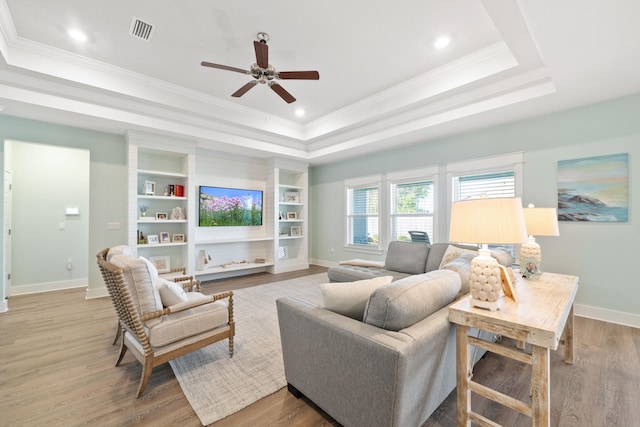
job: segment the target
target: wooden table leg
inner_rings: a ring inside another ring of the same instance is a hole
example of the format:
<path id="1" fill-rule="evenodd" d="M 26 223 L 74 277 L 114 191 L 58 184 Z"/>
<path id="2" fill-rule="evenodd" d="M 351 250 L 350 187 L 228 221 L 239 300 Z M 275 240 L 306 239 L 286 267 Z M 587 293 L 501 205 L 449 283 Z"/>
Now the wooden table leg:
<path id="1" fill-rule="evenodd" d="M 456 350 L 457 354 L 456 361 L 456 369 L 457 383 L 456 394 L 457 400 L 456 413 L 457 427 L 471 427 L 471 422 L 468 417 L 468 414 L 471 410 L 471 392 L 469 388 L 470 367 L 468 345 L 468 340 L 469 326 L 456 325 Z"/>
<path id="2" fill-rule="evenodd" d="M 570 364 L 574 364 L 574 314 L 573 305 L 572 305 L 567 319 L 564 331 L 565 338 L 564 345 L 564 359 L 565 363 Z"/>
<path id="3" fill-rule="evenodd" d="M 550 376 L 550 350 L 544 347 L 533 345 L 532 352 L 532 425 L 536 427 L 548 427 L 550 424 L 550 384 L 549 380 Z"/>

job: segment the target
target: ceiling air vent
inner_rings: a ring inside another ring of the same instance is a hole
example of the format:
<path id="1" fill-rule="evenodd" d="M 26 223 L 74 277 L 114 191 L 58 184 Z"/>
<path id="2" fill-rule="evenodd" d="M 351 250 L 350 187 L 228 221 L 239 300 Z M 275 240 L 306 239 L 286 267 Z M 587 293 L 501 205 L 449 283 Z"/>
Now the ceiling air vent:
<path id="1" fill-rule="evenodd" d="M 153 34 L 154 29 L 153 25 L 145 22 L 134 16 L 130 28 L 129 34 L 133 36 L 141 39 L 147 41 L 150 39 Z"/>

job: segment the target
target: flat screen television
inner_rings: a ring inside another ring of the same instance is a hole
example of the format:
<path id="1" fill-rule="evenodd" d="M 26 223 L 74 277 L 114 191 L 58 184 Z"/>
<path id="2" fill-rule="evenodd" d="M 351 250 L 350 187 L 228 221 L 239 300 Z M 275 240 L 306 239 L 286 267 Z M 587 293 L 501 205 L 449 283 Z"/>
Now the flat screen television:
<path id="1" fill-rule="evenodd" d="M 242 189 L 221 187 L 203 186 L 199 186 L 199 226 L 203 227 L 214 226 L 261 226 L 263 213 L 263 192 L 259 190 Z"/>

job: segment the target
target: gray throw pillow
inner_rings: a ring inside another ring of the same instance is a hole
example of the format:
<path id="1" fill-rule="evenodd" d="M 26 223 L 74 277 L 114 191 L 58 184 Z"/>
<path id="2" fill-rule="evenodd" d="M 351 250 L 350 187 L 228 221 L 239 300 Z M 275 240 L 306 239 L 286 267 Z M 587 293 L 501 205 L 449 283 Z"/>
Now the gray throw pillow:
<path id="1" fill-rule="evenodd" d="M 390 270 L 408 274 L 421 274 L 425 272 L 427 258 L 429 253 L 429 246 L 424 243 L 414 242 L 393 241 L 389 243 L 384 269 Z"/>
<path id="2" fill-rule="evenodd" d="M 397 331 L 408 327 L 422 320 L 452 302 L 459 293 L 461 286 L 461 279 L 457 273 L 447 270 L 436 270 L 429 273 L 411 276 L 378 288 L 370 297 L 366 307 L 363 322 L 388 330 Z"/>

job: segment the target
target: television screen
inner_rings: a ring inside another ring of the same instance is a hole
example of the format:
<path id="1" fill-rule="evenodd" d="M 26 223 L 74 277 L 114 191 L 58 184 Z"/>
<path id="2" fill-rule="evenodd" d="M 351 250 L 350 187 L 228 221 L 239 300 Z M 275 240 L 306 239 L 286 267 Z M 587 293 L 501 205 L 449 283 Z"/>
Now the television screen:
<path id="1" fill-rule="evenodd" d="M 200 186 L 199 193 L 199 226 L 262 226 L 262 214 L 263 192 L 259 190 L 240 189 L 219 187 Z"/>

